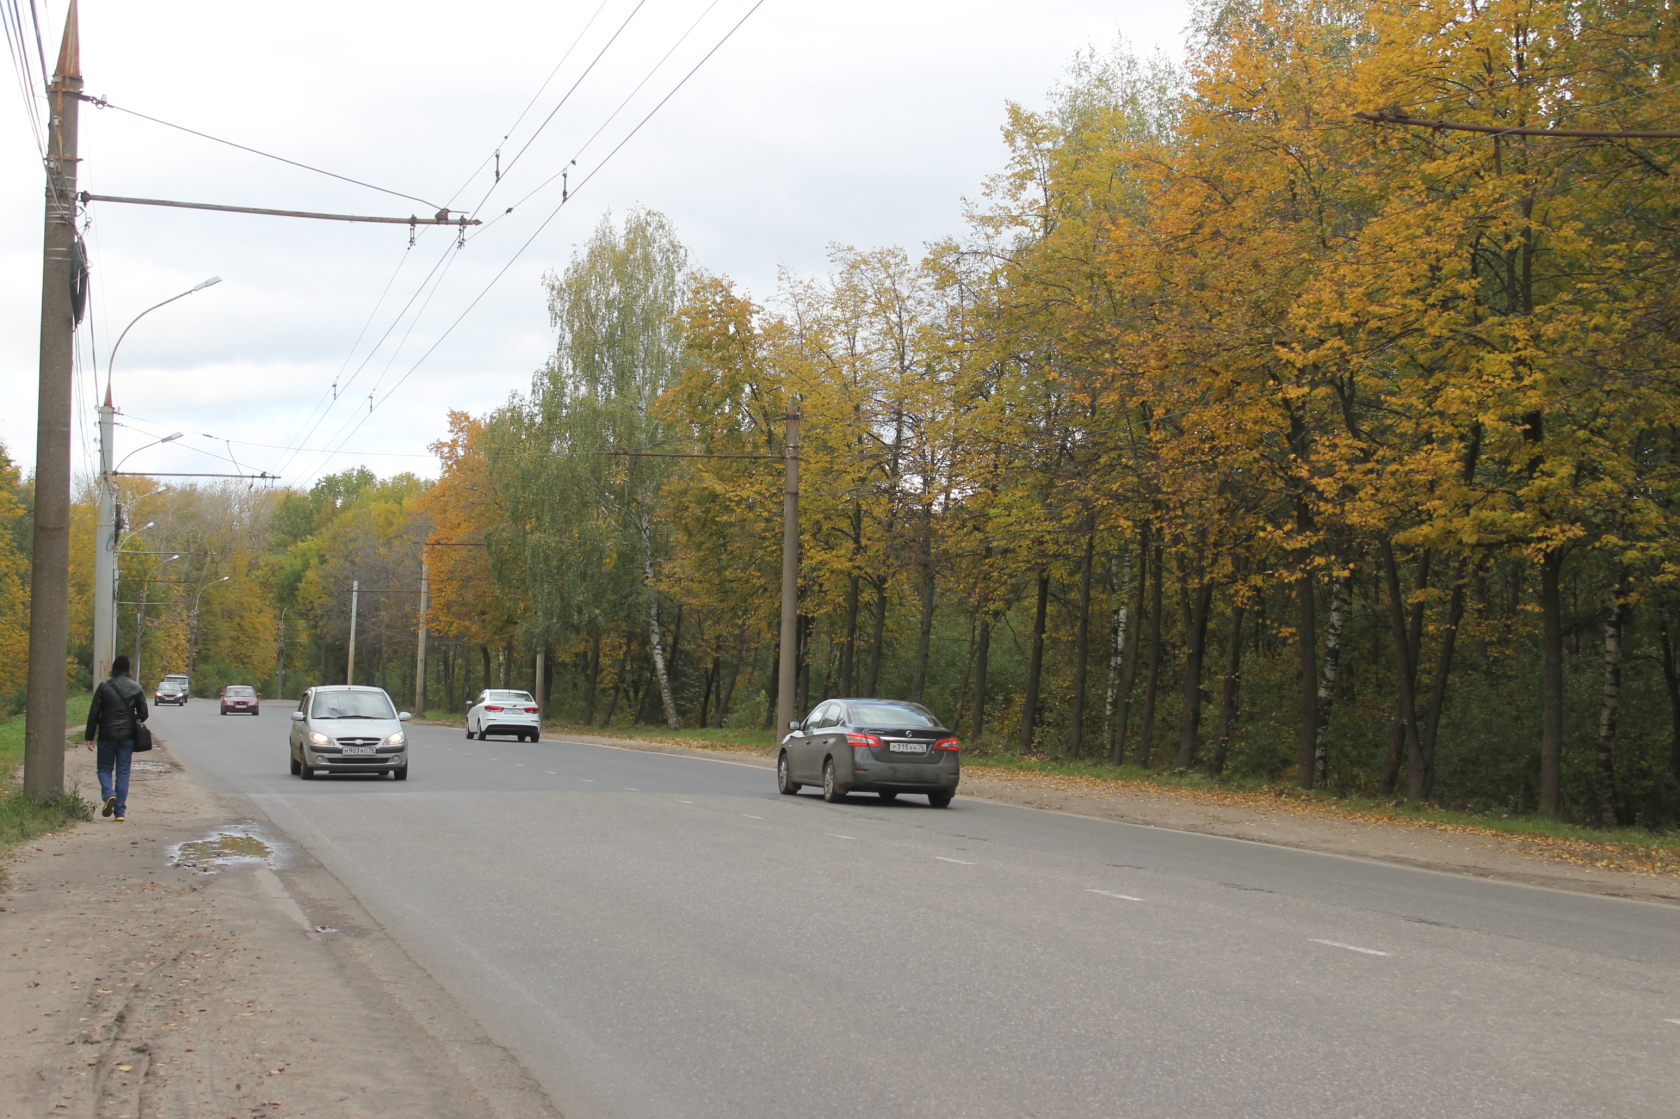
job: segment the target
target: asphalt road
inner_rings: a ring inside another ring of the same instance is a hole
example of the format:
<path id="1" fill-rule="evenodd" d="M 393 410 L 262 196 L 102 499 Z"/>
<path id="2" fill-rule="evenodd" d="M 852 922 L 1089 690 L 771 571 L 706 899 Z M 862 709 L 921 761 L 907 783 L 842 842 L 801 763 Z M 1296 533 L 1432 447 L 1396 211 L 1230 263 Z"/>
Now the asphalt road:
<path id="1" fill-rule="evenodd" d="M 305 783 L 287 773 L 288 708 L 268 704 L 261 717 L 220 717 L 212 700 L 156 712 L 152 725 L 189 764 L 223 790 L 245 794 L 293 841 L 308 849 L 533 1073 L 568 1117 L 1180 1116 L 1215 1117 L 1675 1116 L 1680 1113 L 1680 910 L 964 799 L 941 811 L 912 796 L 889 806 L 861 793 L 844 806 L 777 795 L 771 771 L 740 764 L 563 742 L 467 741 L 460 730 L 413 727 L 409 782 L 346 777 Z"/>

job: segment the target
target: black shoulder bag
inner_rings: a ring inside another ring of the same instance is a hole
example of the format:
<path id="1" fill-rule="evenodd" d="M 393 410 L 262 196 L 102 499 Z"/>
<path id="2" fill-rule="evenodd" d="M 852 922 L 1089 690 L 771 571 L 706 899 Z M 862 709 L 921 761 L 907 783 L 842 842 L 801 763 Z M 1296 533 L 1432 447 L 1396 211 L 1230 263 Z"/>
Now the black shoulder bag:
<path id="1" fill-rule="evenodd" d="M 134 753 L 153 750 L 153 738 L 148 726 L 139 712 L 140 703 L 143 702 L 143 692 L 136 696 L 131 709 L 136 722 Z"/>

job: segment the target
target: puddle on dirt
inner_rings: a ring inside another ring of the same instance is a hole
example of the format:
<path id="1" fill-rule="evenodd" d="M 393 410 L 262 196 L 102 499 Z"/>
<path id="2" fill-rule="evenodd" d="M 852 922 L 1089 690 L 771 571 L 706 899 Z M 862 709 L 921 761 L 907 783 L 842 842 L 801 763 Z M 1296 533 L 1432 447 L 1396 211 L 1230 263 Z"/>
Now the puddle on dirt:
<path id="1" fill-rule="evenodd" d="M 275 852 L 271 846 L 255 835 L 245 832 L 221 831 L 201 839 L 185 842 L 177 846 L 171 854 L 172 864 L 202 873 L 214 873 L 217 867 L 258 863 L 273 866 Z"/>
<path id="2" fill-rule="evenodd" d="M 131 762 L 131 771 L 154 773 L 173 772 L 175 767 L 167 763 L 137 760 Z"/>

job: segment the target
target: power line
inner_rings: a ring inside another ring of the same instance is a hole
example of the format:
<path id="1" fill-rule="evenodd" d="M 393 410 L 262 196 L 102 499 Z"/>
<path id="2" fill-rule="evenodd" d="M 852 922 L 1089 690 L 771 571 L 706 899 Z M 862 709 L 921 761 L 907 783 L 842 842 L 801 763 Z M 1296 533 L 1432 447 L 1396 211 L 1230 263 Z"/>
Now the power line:
<path id="1" fill-rule="evenodd" d="M 1680 130 L 1623 130 L 1555 129 L 1508 126 L 1494 126 L 1415 118 L 1394 110 L 1385 110 L 1376 113 L 1358 112 L 1352 114 L 1356 119 L 1373 123 L 1428 128 L 1434 130 L 1460 131 L 1498 136 L 1508 135 L 1534 137 L 1612 139 L 1680 139 Z"/>
<path id="2" fill-rule="evenodd" d="M 386 394 L 383 398 L 371 406 L 368 414 L 388 400 L 442 343 L 476 306 L 560 212 L 611 160 L 732 37 L 766 0 L 757 0 L 754 4 L 730 29 L 589 173 L 551 212 L 480 292 Z M 334 449 L 340 449 L 366 421 L 367 416 L 363 416 L 356 425 Z"/>
<path id="3" fill-rule="evenodd" d="M 80 94 L 80 100 L 93 104 L 96 108 L 109 108 L 173 129 L 312 172 L 386 194 L 420 203 L 435 211 L 441 209 L 436 204 L 419 197 L 396 191 L 257 149 L 151 116 L 110 102 L 104 97 L 96 98 Z"/>

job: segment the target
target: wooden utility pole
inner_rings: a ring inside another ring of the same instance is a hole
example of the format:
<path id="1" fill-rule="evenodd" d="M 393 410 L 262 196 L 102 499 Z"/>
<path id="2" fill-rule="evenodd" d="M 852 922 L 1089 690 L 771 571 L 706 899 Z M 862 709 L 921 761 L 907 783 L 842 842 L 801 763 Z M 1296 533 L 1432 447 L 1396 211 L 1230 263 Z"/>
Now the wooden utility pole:
<path id="1" fill-rule="evenodd" d="M 782 585 L 776 733 L 777 742 L 786 734 L 795 716 L 795 694 L 798 660 L 799 496 L 799 432 L 800 412 L 791 407 L 784 417 L 786 428 L 784 447 L 785 468 Z"/>
<path id="2" fill-rule="evenodd" d="M 422 549 L 420 565 L 420 597 L 418 621 L 416 676 L 415 687 L 415 715 L 424 717 L 426 709 L 426 686 L 429 586 L 427 563 Z"/>
<path id="3" fill-rule="evenodd" d="M 56 71 L 49 86 L 49 144 L 46 161 L 45 215 L 32 564 L 23 792 L 38 802 L 63 794 L 65 710 L 67 683 L 71 454 L 72 364 L 75 317 L 72 288 L 75 283 L 77 139 L 79 97 L 82 86 L 76 0 L 70 2 Z"/>

